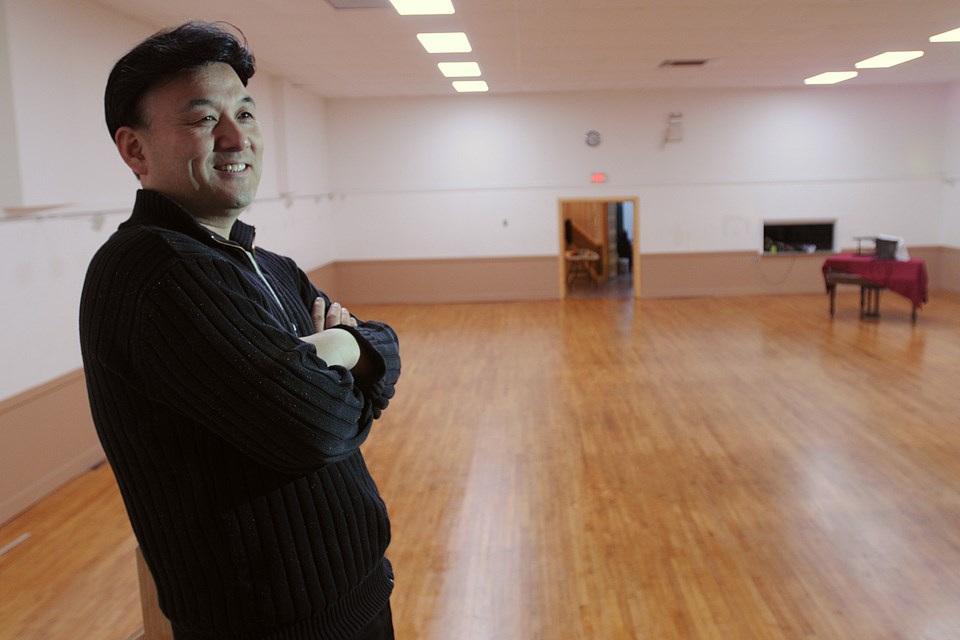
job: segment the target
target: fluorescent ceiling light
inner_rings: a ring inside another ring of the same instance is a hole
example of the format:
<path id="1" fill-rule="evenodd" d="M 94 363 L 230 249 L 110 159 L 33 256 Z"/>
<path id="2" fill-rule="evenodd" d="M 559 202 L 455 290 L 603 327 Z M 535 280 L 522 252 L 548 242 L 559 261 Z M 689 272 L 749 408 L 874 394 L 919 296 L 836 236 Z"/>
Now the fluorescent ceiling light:
<path id="1" fill-rule="evenodd" d="M 452 84 L 454 88 L 457 92 L 484 92 L 488 91 L 488 86 L 485 81 L 479 80 L 481 81 L 454 81 Z"/>
<path id="2" fill-rule="evenodd" d="M 889 51 L 856 63 L 855 67 L 859 69 L 874 68 L 888 68 L 920 57 L 924 55 L 924 51 Z"/>
<path id="3" fill-rule="evenodd" d="M 482 74 L 477 62 L 439 62 L 438 66 L 440 70 L 445 77 L 478 77 Z"/>
<path id="4" fill-rule="evenodd" d="M 428 53 L 467 53 L 473 51 L 465 33 L 461 32 L 452 32 L 450 33 L 418 33 L 417 37 Z"/>
<path id="5" fill-rule="evenodd" d="M 451 0 L 389 0 L 400 15 L 446 15 L 456 13 Z"/>
<path id="6" fill-rule="evenodd" d="M 389 4 L 384 0 L 327 0 L 331 6 L 338 10 L 369 9 L 375 9 L 386 8 Z"/>
<path id="7" fill-rule="evenodd" d="M 929 37 L 929 42 L 960 42 L 960 27 L 952 30 Z"/>
<path id="8" fill-rule="evenodd" d="M 805 79 L 803 83 L 810 85 L 818 85 L 835 84 L 855 77 L 859 74 L 855 71 L 843 71 L 839 72 L 827 72 Z"/>

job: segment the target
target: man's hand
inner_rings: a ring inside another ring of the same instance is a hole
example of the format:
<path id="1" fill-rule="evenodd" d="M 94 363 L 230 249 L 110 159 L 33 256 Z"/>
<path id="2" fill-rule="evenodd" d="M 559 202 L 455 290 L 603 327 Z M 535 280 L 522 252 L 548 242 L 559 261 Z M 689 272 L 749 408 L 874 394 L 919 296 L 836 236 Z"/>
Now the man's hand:
<path id="1" fill-rule="evenodd" d="M 321 332 L 326 329 L 332 328 L 338 325 L 345 325 L 356 327 L 358 322 L 352 317 L 347 309 L 337 302 L 332 302 L 328 312 L 325 308 L 325 303 L 324 299 L 318 297 L 315 301 L 312 311 L 313 321 L 316 332 Z"/>
<path id="2" fill-rule="evenodd" d="M 337 328 L 343 325 L 357 327 L 357 322 L 349 313 L 347 309 L 335 302 L 331 304 L 328 311 L 323 299 L 318 297 L 314 303 L 311 313 L 316 333 L 302 338 L 302 340 L 313 345 L 317 352 L 318 356 L 330 366 L 338 365 L 352 370 L 360 360 L 361 353 L 359 345 L 353 335 L 346 331 Z"/>

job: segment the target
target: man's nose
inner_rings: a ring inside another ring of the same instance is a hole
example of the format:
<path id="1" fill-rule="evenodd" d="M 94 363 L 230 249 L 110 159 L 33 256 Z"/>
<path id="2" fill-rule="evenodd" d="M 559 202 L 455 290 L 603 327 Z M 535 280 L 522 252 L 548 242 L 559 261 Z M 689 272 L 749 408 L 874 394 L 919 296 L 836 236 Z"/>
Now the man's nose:
<path id="1" fill-rule="evenodd" d="M 218 150 L 240 150 L 245 148 L 251 146 L 251 140 L 248 132 L 244 131 L 239 124 L 229 118 L 223 118 L 217 123 L 216 142 Z"/>

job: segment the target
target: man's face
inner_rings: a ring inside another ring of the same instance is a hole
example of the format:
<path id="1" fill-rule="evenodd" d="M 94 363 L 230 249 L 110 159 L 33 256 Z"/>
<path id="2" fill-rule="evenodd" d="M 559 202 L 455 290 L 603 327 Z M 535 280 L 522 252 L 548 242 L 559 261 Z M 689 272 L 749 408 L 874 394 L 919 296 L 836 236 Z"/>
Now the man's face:
<path id="1" fill-rule="evenodd" d="M 262 164 L 262 132 L 256 117 L 255 105 L 234 70 L 226 63 L 213 63 L 181 75 L 149 91 L 140 102 L 146 125 L 134 132 L 139 149 L 137 164 L 130 164 L 140 176 L 142 186 L 171 197 L 198 219 L 210 219 L 236 216 L 254 200 L 261 176 Z"/>

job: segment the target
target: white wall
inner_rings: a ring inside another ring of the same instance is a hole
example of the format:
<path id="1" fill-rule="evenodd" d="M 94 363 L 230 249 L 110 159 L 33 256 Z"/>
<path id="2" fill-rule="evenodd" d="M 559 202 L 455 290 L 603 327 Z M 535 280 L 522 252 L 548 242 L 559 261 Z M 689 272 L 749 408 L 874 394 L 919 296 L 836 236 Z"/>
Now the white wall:
<path id="1" fill-rule="evenodd" d="M 943 212 L 941 236 L 943 245 L 960 249 L 960 83 L 951 87 L 948 99 L 946 133 L 947 147 L 944 168 Z"/>
<path id="2" fill-rule="evenodd" d="M 2 141 L 2 152 L 0 152 L 0 193 L 3 199 L 11 204 L 20 202 L 20 172 L 18 159 L 18 139 L 14 117 L 14 100 L 10 75 L 10 62 L 8 42 L 8 30 L 4 3 L 0 2 L 0 141 Z"/>
<path id="3" fill-rule="evenodd" d="M 16 129 L 19 134 L 19 161 L 21 176 L 21 206 L 41 206 L 82 203 L 112 206 L 129 201 L 130 182 L 115 179 L 123 165 L 115 151 L 104 123 L 103 108 L 103 89 L 113 62 L 136 42 L 151 32 L 149 27 L 86 3 L 61 0 L 6 0 L 6 4 Z"/>
<path id="4" fill-rule="evenodd" d="M 244 215 L 244 221 L 258 228 L 257 244 L 293 258 L 306 271 L 334 261 L 335 242 L 331 232 L 333 226 L 329 179 L 327 170 L 325 105 L 322 99 L 294 87 L 284 79 L 259 72 L 250 80 L 249 89 L 255 100 L 265 139 L 264 172 L 256 201 Z"/>
<path id="5" fill-rule="evenodd" d="M 0 252 L 5 267 L 0 271 L 0 292 L 4 298 L 0 353 L 9 365 L 0 369 L 0 400 L 81 367 L 76 324 L 82 280 L 91 255 L 128 215 L 138 183 L 118 157 L 103 122 L 103 89 L 111 66 L 125 51 L 156 29 L 87 3 L 61 0 L 0 0 L 0 27 L 6 27 L 5 46 L 0 53 L 0 117 L 0 128 L 9 124 L 18 144 L 4 144 L 0 169 L 6 169 L 0 203 L 7 214 L 21 207 L 39 207 L 40 217 L 0 220 Z M 326 162 L 323 100 L 294 88 L 280 78 L 257 73 L 250 85 L 267 138 L 260 197 L 244 218 L 258 227 L 258 245 L 292 256 L 307 270 L 332 262 L 336 244 L 330 234 L 332 223 Z M 16 184 L 6 189 L 9 176 L 16 176 Z M 296 130 L 288 130 L 286 122 L 298 123 Z"/>
<path id="6" fill-rule="evenodd" d="M 643 252 L 755 250 L 760 246 L 763 220 L 791 218 L 838 219 L 838 245 L 849 246 L 852 236 L 883 232 L 904 236 L 911 245 L 939 243 L 947 92 L 943 87 L 881 88 L 828 88 L 778 90 L 633 92 L 577 94 L 330 100 L 327 109 L 336 211 L 339 258 L 544 255 L 557 253 L 557 198 L 640 196 L 640 247 Z M 669 113 L 683 113 L 684 140 L 662 144 Z M 604 142 L 594 149 L 583 144 L 585 131 L 600 130 Z M 609 182 L 598 186 L 589 182 L 594 171 L 606 172 Z"/>
<path id="7" fill-rule="evenodd" d="M 261 196 L 245 217 L 258 226 L 258 244 L 291 255 L 307 270 L 341 259 L 369 259 L 554 255 L 558 249 L 557 198 L 640 196 L 640 248 L 645 252 L 756 250 L 763 218 L 837 218 L 840 240 L 880 231 L 901 235 L 912 245 L 960 244 L 960 186 L 945 186 L 944 169 L 955 183 L 960 172 L 960 87 L 879 88 L 834 87 L 773 91 L 689 91 L 349 100 L 322 100 L 263 72 L 250 83 L 268 139 Z M 0 0 L 0 133 L 4 135 L 0 203 L 4 207 L 67 205 L 44 212 L 58 217 L 0 221 L 0 293 L 5 301 L 0 353 L 11 366 L 0 369 L 0 398 L 8 397 L 80 367 L 75 323 L 83 274 L 90 256 L 127 214 L 137 183 L 113 150 L 102 120 L 102 91 L 109 69 L 118 56 L 155 29 L 89 3 L 63 0 Z M 684 141 L 662 146 L 667 115 L 675 110 L 684 113 Z M 604 134 L 599 148 L 587 148 L 582 137 L 591 128 Z M 593 171 L 607 172 L 610 182 L 595 186 L 588 181 Z"/>
<path id="8" fill-rule="evenodd" d="M 13 103 L 11 124 L 15 127 L 17 144 L 11 160 L 17 164 L 19 187 L 3 194 L 2 207 L 40 207 L 68 203 L 77 208 L 89 203 L 97 211 L 110 211 L 102 205 L 125 194 L 128 202 L 135 178 L 128 172 L 122 176 L 103 121 L 102 90 L 111 59 L 104 55 L 103 48 L 113 44 L 113 60 L 138 36 L 134 24 L 103 11 L 87 11 L 67 2 L 5 1 L 9 58 L 8 90 Z M 17 364 L 0 370 L 0 397 L 11 395 L 79 367 L 80 361 L 76 332 L 80 287 L 88 258 L 119 220 L 109 215 L 56 219 L 29 219 L 0 222 L 0 245 L 5 267 L 0 273 L 0 290 L 9 304 L 4 304 L 4 329 L 0 337 L 5 362 Z"/>
<path id="9" fill-rule="evenodd" d="M 321 98 L 293 86 L 285 80 L 259 73 L 251 82 L 250 88 L 257 102 L 258 114 L 263 114 L 263 96 L 268 95 L 274 101 L 267 112 L 272 114 L 270 127 L 264 122 L 266 142 L 265 167 L 271 168 L 262 179 L 258 200 L 245 215 L 245 221 L 258 227 L 258 242 L 266 247 L 294 258 L 303 269 L 310 270 L 335 260 L 336 246 L 333 228 L 330 180 L 327 164 L 327 142 L 325 104 Z M 261 91 L 257 83 L 269 79 L 272 85 L 270 92 Z"/>

